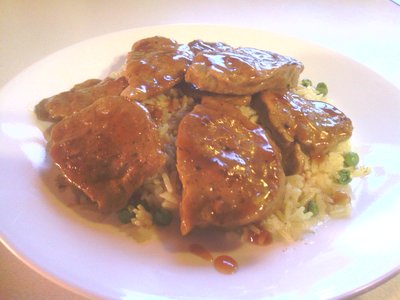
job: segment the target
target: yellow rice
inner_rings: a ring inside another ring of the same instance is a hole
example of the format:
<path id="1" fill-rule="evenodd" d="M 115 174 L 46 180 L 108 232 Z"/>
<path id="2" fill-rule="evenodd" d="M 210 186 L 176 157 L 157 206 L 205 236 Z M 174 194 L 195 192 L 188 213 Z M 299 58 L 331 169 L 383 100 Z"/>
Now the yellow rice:
<path id="1" fill-rule="evenodd" d="M 314 226 L 331 218 L 342 218 L 349 217 L 351 213 L 351 202 L 336 205 L 331 195 L 338 191 L 344 192 L 351 197 L 351 186 L 336 183 L 337 172 L 343 168 L 344 162 L 343 154 L 352 150 L 350 142 L 346 141 L 338 145 L 325 157 L 321 160 L 316 161 L 306 160 L 304 174 L 287 176 L 286 180 L 285 195 L 282 208 L 261 222 L 261 226 L 270 232 L 275 239 L 282 239 L 287 242 L 292 242 L 300 238 L 306 233 L 312 231 Z M 156 176 L 147 180 L 140 190 L 141 199 L 154 206 L 162 207 L 174 213 L 178 219 L 178 210 L 182 192 L 175 164 L 176 160 L 175 151 L 175 139 L 179 122 L 182 118 L 195 104 L 194 100 L 182 94 L 173 88 L 168 94 L 149 99 L 142 103 L 149 108 L 156 106 L 162 111 L 161 122 L 158 127 L 164 143 L 166 152 L 169 158 L 168 162 L 164 170 Z M 135 210 L 136 216 L 131 220 L 134 226 L 148 228 L 152 226 L 151 214 L 146 211 L 140 204 Z M 330 102 L 327 98 L 317 93 L 313 87 L 307 87 L 299 86 L 294 92 L 307 99 Z M 257 122 L 258 114 L 249 106 L 240 106 L 240 111 L 253 122 Z M 242 239 L 246 240 L 250 233 L 259 233 L 260 227 L 253 225 L 248 225 L 241 229 Z M 352 177 L 366 176 L 370 170 L 364 167 L 350 168 Z M 318 215 L 314 216 L 312 212 L 306 210 L 306 205 L 312 198 L 318 206 Z M 168 108 L 174 100 L 178 109 L 171 112 Z"/>

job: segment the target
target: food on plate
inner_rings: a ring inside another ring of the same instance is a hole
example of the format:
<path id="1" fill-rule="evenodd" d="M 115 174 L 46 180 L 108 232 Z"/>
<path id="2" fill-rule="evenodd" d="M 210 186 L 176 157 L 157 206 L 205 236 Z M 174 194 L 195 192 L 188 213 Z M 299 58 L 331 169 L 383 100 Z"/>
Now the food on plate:
<path id="1" fill-rule="evenodd" d="M 70 90 L 42 100 L 35 108 L 38 119 L 55 122 L 49 138 L 49 154 L 65 178 L 85 195 L 90 203 L 103 212 L 112 212 L 124 224 L 138 229 L 169 225 L 173 219 L 178 219 L 182 236 L 203 228 L 212 230 L 216 228 L 236 233 L 243 239 L 258 244 L 268 244 L 274 237 L 293 242 L 319 221 L 328 216 L 335 217 L 348 216 L 351 210 L 351 189 L 349 183 L 353 177 L 366 175 L 369 169 L 359 166 L 359 157 L 351 148 L 349 141 L 354 128 L 351 119 L 327 100 L 327 84 L 319 83 L 315 87 L 309 79 L 298 80 L 304 67 L 300 61 L 284 55 L 254 48 L 234 47 L 224 43 L 196 40 L 181 44 L 169 38 L 156 36 L 136 41 L 127 55 L 125 64 L 122 69 L 111 74 L 104 80 L 90 79 L 75 86 Z"/>
<path id="2" fill-rule="evenodd" d="M 199 53 L 211 53 L 215 52 L 232 51 L 233 47 L 227 44 L 220 42 L 207 42 L 197 39 L 199 40 L 194 40 L 188 43 L 188 45 L 190 49 L 193 53 L 195 55 Z"/>
<path id="3" fill-rule="evenodd" d="M 74 86 L 71 90 L 64 92 L 43 100 L 35 106 L 35 110 L 37 117 L 42 120 L 53 121 L 58 121 L 83 109 L 93 103 L 98 99 L 105 96 L 119 96 L 126 87 L 127 85 L 127 80 L 123 77 L 115 79 L 111 78 L 107 78 L 103 80 L 95 79 L 90 79 Z"/>
<path id="4" fill-rule="evenodd" d="M 115 211 L 124 207 L 135 190 L 142 185 L 145 179 L 156 174 L 165 162 L 165 155 L 162 150 L 159 136 L 155 125 L 149 116 L 145 108 L 136 102 L 130 102 L 119 96 L 110 96 L 101 98 L 89 106 L 64 119 L 55 125 L 51 131 L 51 142 L 49 152 L 55 163 L 70 181 L 85 193 L 92 201 L 96 202 L 101 211 Z"/>
<path id="5" fill-rule="evenodd" d="M 183 80 L 186 71 L 192 60 L 193 54 L 189 49 L 188 45 L 179 44 L 174 40 L 162 37 L 155 37 L 140 40 L 133 45 L 131 50 L 128 54 L 124 74 L 130 85 L 123 91 L 122 95 L 134 100 L 142 100 L 164 92 Z"/>
<path id="6" fill-rule="evenodd" d="M 294 88 L 297 84 L 299 76 L 303 69 L 303 65 L 295 59 L 268 51 L 251 48 L 237 48 L 230 50 L 221 50 L 219 46 L 216 51 L 199 51 L 195 56 L 185 75 L 185 80 L 201 90 L 222 94 L 241 95 L 250 95 L 264 90 L 287 89 Z"/>
<path id="7" fill-rule="evenodd" d="M 351 136 L 353 128 L 351 120 L 343 113 L 331 104 L 321 101 L 316 101 L 308 100 L 290 91 L 280 92 L 266 91 L 259 94 L 260 99 L 265 106 L 265 111 L 266 117 L 264 120 L 267 124 L 266 126 L 271 132 L 275 141 L 277 142 L 285 156 L 284 160 L 286 174 L 294 174 L 299 172 L 298 168 L 301 168 L 304 154 L 299 154 L 301 150 L 311 158 L 323 156 L 342 141 L 348 140 Z M 291 167 L 295 164 L 296 168 Z"/>
<path id="8" fill-rule="evenodd" d="M 179 125 L 176 144 L 177 148 L 177 167 L 183 187 L 183 192 L 180 207 L 181 229 L 182 234 L 186 234 L 195 226 L 213 226 L 231 228 L 259 221 L 275 210 L 281 205 L 284 192 L 285 175 L 282 168 L 280 151 L 260 126 L 251 122 L 242 114 L 240 110 L 225 102 L 203 100 L 201 104 L 196 105 L 192 111 L 183 118 Z"/>

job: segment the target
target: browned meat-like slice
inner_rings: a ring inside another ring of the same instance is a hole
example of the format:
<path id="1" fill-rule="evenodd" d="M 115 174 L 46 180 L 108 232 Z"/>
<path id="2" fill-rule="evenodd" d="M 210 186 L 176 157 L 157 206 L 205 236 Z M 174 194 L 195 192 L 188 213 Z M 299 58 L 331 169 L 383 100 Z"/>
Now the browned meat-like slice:
<path id="1" fill-rule="evenodd" d="M 249 105 L 251 101 L 251 96 L 249 95 L 227 95 L 215 94 L 211 94 L 202 97 L 202 102 L 206 101 L 211 100 L 219 102 L 223 101 L 233 105 L 240 106 L 242 106 Z"/>
<path id="2" fill-rule="evenodd" d="M 209 42 L 205 42 L 201 40 L 194 40 L 188 44 L 189 47 L 194 54 L 196 54 L 200 52 L 215 52 L 230 51 L 234 49 L 230 46 L 224 43 L 220 42 L 211 43 Z"/>
<path id="3" fill-rule="evenodd" d="M 189 233 L 193 227 L 200 227 L 215 226 L 225 228 L 234 227 L 258 221 L 280 206 L 285 180 L 279 150 L 269 138 L 263 128 L 251 122 L 241 114 L 239 110 L 225 102 L 205 101 L 195 107 L 193 111 L 184 117 L 179 126 L 177 138 L 177 167 L 183 187 L 182 201 L 180 205 L 181 231 L 183 235 Z"/>
<path id="4" fill-rule="evenodd" d="M 205 51 L 197 53 L 185 76 L 185 80 L 193 84 L 199 89 L 221 94 L 250 95 L 264 90 L 273 89 L 286 89 L 296 86 L 298 81 L 299 75 L 303 69 L 303 65 L 298 61 L 292 58 L 267 51 L 250 48 L 238 48 L 230 51 Z"/>
<path id="5" fill-rule="evenodd" d="M 123 93 L 124 96 L 134 100 L 143 100 L 161 93 L 169 89 L 184 79 L 184 75 L 188 67 L 192 60 L 193 54 L 187 45 L 182 45 L 173 40 L 163 37 L 156 36 L 156 37 L 147 38 L 139 41 L 134 44 L 131 51 L 128 55 L 125 70 L 125 77 L 128 79 L 129 85 Z"/>
<path id="6" fill-rule="evenodd" d="M 300 143 L 294 142 L 289 144 L 285 144 L 281 147 L 282 151 L 282 160 L 286 176 L 287 175 L 300 174 L 304 171 L 305 163 L 308 157 L 302 149 Z"/>
<path id="7" fill-rule="evenodd" d="M 94 86 L 100 83 L 102 81 L 99 79 L 88 79 L 80 83 L 74 85 L 71 89 L 71 91 L 75 91 L 84 89 L 90 87 Z"/>
<path id="8" fill-rule="evenodd" d="M 281 149 L 283 154 L 289 153 L 289 157 L 285 159 L 287 163 L 292 164 L 290 157 L 295 157 L 291 153 L 297 156 L 299 155 L 299 149 L 293 149 L 296 143 L 300 145 L 303 152 L 313 157 L 317 157 L 326 154 L 329 150 L 340 142 L 346 140 L 351 137 L 353 127 L 350 119 L 342 112 L 332 105 L 324 102 L 307 100 L 291 92 L 281 93 L 269 92 L 265 92 L 260 95 L 262 101 L 265 105 L 267 113 L 267 125 Z M 289 167 L 285 168 L 287 172 L 294 168 Z"/>
<path id="9" fill-rule="evenodd" d="M 122 77 L 117 79 L 107 78 L 102 81 L 98 79 L 90 79 L 76 85 L 70 90 L 42 100 L 41 102 L 36 105 L 35 112 L 38 118 L 39 119 L 47 121 L 58 121 L 65 117 L 77 112 L 95 102 L 98 98 L 106 96 L 117 96 L 127 87 L 127 82 L 125 78 Z"/>
<path id="10" fill-rule="evenodd" d="M 240 106 L 243 105 L 249 105 L 251 101 L 251 95 L 235 95 L 221 94 L 217 94 L 205 91 L 200 90 L 196 88 L 192 85 L 185 82 L 181 82 L 176 88 L 180 90 L 181 92 L 189 97 L 196 99 L 213 99 L 217 101 L 225 101 L 231 104 Z"/>
<path id="11" fill-rule="evenodd" d="M 51 134 L 50 154 L 54 161 L 69 180 L 80 189 L 93 201 L 97 203 L 100 210 L 105 212 L 117 210 L 125 206 L 135 189 L 139 187 L 147 177 L 155 175 L 165 163 L 165 156 L 161 149 L 160 137 L 145 108 L 136 102 L 131 102 L 121 97 L 112 96 L 99 99 L 92 105 L 62 120 L 53 127 Z"/>

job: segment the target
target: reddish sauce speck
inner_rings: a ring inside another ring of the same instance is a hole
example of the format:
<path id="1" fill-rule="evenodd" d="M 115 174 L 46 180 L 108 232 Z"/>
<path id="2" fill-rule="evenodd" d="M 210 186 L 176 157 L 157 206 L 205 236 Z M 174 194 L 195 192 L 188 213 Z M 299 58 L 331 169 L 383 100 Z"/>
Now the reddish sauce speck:
<path id="1" fill-rule="evenodd" d="M 335 204 L 344 205 L 350 202 L 350 198 L 348 194 L 345 192 L 341 191 L 337 191 L 333 193 L 331 197 Z"/>
<path id="2" fill-rule="evenodd" d="M 232 274 L 236 272 L 238 268 L 238 263 L 231 257 L 226 255 L 222 255 L 217 257 L 216 257 L 214 261 L 214 265 L 215 269 L 221 273 L 226 274 Z"/>

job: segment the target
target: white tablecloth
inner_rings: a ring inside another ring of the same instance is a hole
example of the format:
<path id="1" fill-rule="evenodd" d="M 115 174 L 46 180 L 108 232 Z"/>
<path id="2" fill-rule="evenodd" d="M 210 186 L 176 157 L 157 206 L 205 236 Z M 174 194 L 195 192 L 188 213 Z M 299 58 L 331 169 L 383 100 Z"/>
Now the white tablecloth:
<path id="1" fill-rule="evenodd" d="M 57 1 L 43 0 L 39 1 L 4 0 L 0 1 L 0 87 L 24 69 L 36 61 L 55 51 L 88 38 L 129 28 L 163 24 L 194 23 L 220 24 L 259 28 L 308 40 L 341 53 L 369 67 L 395 85 L 400 88 L 400 7 L 389 0 L 292 1 L 288 0 L 276 1 L 254 0 L 250 1 L 228 0 L 212 1 L 208 0 L 198 1 L 179 0 L 171 1 L 148 0 L 144 1 Z M 83 299 L 82 297 L 54 284 L 37 274 L 17 259 L 1 244 L 0 249 L 0 299 Z M 358 299 L 400 299 L 400 274 L 379 287 L 358 297 Z"/>

